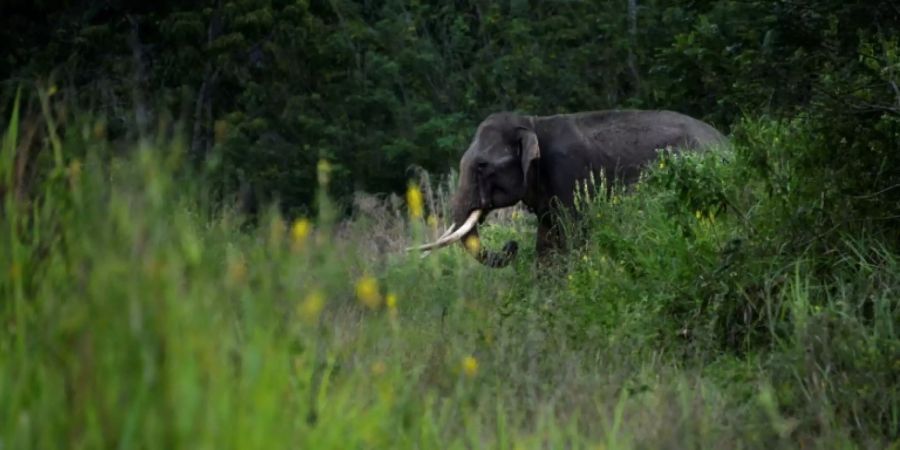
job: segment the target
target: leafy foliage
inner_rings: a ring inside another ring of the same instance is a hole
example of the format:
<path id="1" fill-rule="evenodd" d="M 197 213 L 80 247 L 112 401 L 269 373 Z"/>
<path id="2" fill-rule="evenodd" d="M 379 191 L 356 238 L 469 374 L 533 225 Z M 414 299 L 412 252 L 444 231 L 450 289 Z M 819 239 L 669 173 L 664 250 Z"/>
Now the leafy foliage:
<path id="1" fill-rule="evenodd" d="M 398 2 L 223 0 L 204 6 L 180 2 L 156 2 L 152 7 L 86 1 L 5 6 L 0 73 L 9 73 L 6 93 L 32 78 L 63 87 L 72 103 L 105 115 L 111 139 L 148 132 L 155 122 L 174 116 L 189 135 L 192 160 L 209 164 L 219 197 L 250 190 L 263 200 L 278 199 L 288 211 L 312 208 L 315 162 L 324 157 L 335 163 L 333 194 L 345 200 L 353 190 L 403 192 L 413 164 L 439 173 L 454 165 L 477 123 L 492 111 L 511 110 L 542 114 L 622 107 L 669 108 L 705 118 L 726 130 L 744 114 L 793 114 L 802 109 L 840 124 L 821 137 L 832 143 L 832 152 L 806 162 L 856 170 L 879 165 L 878 158 L 890 159 L 872 192 L 891 186 L 897 114 L 897 29 L 900 13 L 892 1 L 848 2 L 833 0 L 678 2 L 651 0 L 636 2 L 636 10 L 608 0 L 568 2 Z M 868 156 L 853 166 L 858 151 Z M 874 134 L 859 135 L 860 126 Z"/>

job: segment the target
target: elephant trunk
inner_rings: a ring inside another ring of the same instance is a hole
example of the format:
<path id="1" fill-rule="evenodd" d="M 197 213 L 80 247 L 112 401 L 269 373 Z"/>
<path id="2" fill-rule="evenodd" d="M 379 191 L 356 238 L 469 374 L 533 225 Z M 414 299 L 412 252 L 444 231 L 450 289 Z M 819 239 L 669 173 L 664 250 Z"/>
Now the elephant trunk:
<path id="1" fill-rule="evenodd" d="M 459 241 L 470 255 L 477 259 L 481 263 L 489 267 L 500 268 L 507 266 L 517 254 L 518 248 L 518 244 L 514 241 L 510 241 L 505 244 L 501 252 L 497 252 L 489 251 L 482 246 L 480 241 L 477 222 Z M 463 223 L 470 215 L 472 211 L 481 209 L 471 199 L 476 197 L 470 196 L 465 196 L 461 190 L 454 199 L 453 204 L 453 217 L 455 223 Z M 483 214 L 487 215 L 487 210 Z"/>
<path id="2" fill-rule="evenodd" d="M 486 266 L 498 268 L 507 266 L 517 254 L 518 244 L 514 241 L 510 241 L 505 244 L 501 252 L 493 252 L 482 248 L 479 237 L 478 228 L 478 222 L 482 220 L 489 210 L 485 206 L 478 196 L 470 195 L 465 186 L 472 186 L 463 179 L 460 183 L 460 187 L 452 202 L 453 225 L 437 240 L 431 243 L 408 248 L 407 251 L 423 251 L 426 255 L 432 250 L 446 246 L 459 241 L 470 255 Z"/>

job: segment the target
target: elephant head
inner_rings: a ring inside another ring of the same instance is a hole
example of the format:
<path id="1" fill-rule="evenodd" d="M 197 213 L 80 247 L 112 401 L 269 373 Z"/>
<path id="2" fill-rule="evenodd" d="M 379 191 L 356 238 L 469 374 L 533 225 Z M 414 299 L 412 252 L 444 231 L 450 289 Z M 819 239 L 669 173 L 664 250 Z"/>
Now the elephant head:
<path id="1" fill-rule="evenodd" d="M 438 241 L 415 248 L 419 250 L 429 250 L 460 242 L 477 260 L 490 267 L 504 267 L 516 256 L 518 245 L 515 241 L 508 241 L 500 252 L 489 251 L 480 246 L 478 224 L 483 222 L 489 212 L 495 209 L 512 206 L 527 197 L 537 178 L 537 162 L 540 157 L 540 148 L 532 119 L 508 113 L 498 113 L 490 116 L 481 123 L 472 142 L 461 159 L 459 170 L 459 184 L 452 201 L 452 212 L 453 224 Z"/>

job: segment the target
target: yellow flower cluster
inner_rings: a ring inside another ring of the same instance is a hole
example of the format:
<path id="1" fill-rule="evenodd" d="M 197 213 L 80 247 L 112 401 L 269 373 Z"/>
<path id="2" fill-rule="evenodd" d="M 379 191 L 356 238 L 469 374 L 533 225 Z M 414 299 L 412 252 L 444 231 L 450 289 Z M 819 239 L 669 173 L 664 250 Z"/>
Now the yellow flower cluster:
<path id="1" fill-rule="evenodd" d="M 476 376 L 478 372 L 479 366 L 477 359 L 470 355 L 463 358 L 461 365 L 462 371 L 467 377 L 472 378 Z"/>
<path id="2" fill-rule="evenodd" d="M 318 183 L 323 187 L 328 185 L 330 181 L 330 175 L 332 171 L 331 165 L 326 159 L 321 159 L 317 165 L 317 173 Z"/>
<path id="3" fill-rule="evenodd" d="M 295 220 L 291 228 L 291 235 L 293 248 L 297 250 L 301 248 L 310 234 L 312 229 L 312 226 L 309 220 L 305 218 L 302 218 Z"/>
<path id="4" fill-rule="evenodd" d="M 397 316 L 398 312 L 397 307 L 398 299 L 396 294 L 390 293 L 385 297 L 385 304 L 387 308 L 390 320 L 393 327 L 397 327 Z"/>
<path id="5" fill-rule="evenodd" d="M 378 282 L 375 278 L 368 275 L 365 275 L 356 282 L 356 295 L 358 300 L 364 305 L 371 309 L 376 309 L 381 305 L 382 299 L 381 295 L 379 291 Z"/>
<path id="6" fill-rule="evenodd" d="M 411 219 L 418 219 L 423 217 L 424 210 L 424 206 L 422 194 L 418 188 L 412 183 L 410 183 L 406 193 L 406 196 L 409 214 Z"/>
<path id="7" fill-rule="evenodd" d="M 481 248 L 480 239 L 476 236 L 471 236 L 466 239 L 465 244 L 466 248 L 470 253 L 475 254 L 479 252 Z"/>
<path id="8" fill-rule="evenodd" d="M 304 300 L 298 305 L 297 310 L 298 316 L 304 321 L 308 323 L 314 323 L 318 318 L 324 306 L 325 299 L 321 292 L 314 290 L 308 294 Z"/>
<path id="9" fill-rule="evenodd" d="M 386 305 L 389 310 L 396 310 L 397 306 L 397 297 L 395 294 L 391 293 L 386 296 Z"/>

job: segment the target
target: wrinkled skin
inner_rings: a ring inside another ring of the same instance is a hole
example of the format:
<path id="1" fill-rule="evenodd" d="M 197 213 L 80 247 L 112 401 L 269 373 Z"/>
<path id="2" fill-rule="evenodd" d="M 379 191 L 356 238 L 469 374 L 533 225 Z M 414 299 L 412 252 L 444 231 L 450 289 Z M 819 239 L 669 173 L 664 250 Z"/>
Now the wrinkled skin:
<path id="1" fill-rule="evenodd" d="M 582 184 L 593 174 L 596 180 L 601 173 L 607 179 L 629 185 L 639 180 L 640 170 L 657 157 L 657 149 L 670 148 L 680 151 L 700 151 L 726 142 L 726 138 L 712 126 L 683 114 L 667 111 L 602 111 L 550 116 L 526 116 L 509 113 L 494 113 L 480 124 L 472 142 L 461 160 L 459 185 L 452 202 L 453 222 L 460 225 L 475 208 L 483 210 L 482 221 L 489 211 L 514 205 L 521 201 L 538 216 L 537 253 L 541 257 L 560 245 L 559 218 L 565 209 L 573 212 L 576 183 Z M 518 247 L 517 242 L 509 241 L 500 252 L 493 252 L 472 244 L 478 236 L 477 225 L 460 242 L 469 243 L 468 249 L 480 262 L 492 267 L 504 267 L 515 257 Z"/>

